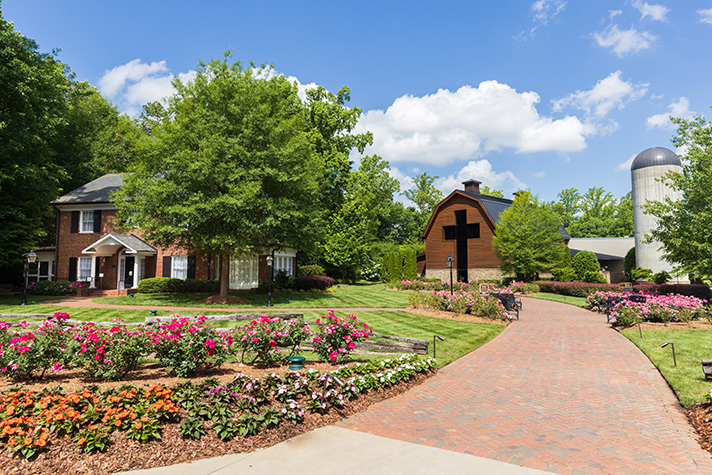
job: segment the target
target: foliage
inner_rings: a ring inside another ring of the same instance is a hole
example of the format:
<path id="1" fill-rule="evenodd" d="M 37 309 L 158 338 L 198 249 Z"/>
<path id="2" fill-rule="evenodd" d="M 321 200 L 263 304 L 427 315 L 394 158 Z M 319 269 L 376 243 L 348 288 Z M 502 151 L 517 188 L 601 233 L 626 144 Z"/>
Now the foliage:
<path id="1" fill-rule="evenodd" d="M 616 318 L 616 324 L 624 326 L 640 321 L 663 322 L 688 322 L 695 318 L 699 318 L 707 315 L 703 300 L 693 297 L 678 295 L 646 295 L 646 302 L 635 302 L 628 300 L 621 300 L 611 311 L 611 316 Z"/>
<path id="2" fill-rule="evenodd" d="M 308 325 L 301 319 L 286 321 L 276 317 L 261 316 L 241 328 L 234 334 L 232 347 L 241 354 L 241 361 L 244 362 L 245 353 L 255 354 L 254 360 L 270 367 L 292 355 L 298 344 L 303 340 L 308 339 L 310 333 Z"/>
<path id="3" fill-rule="evenodd" d="M 297 94 L 297 88 L 283 76 L 269 73 L 266 69 L 244 68 L 227 53 L 223 59 L 199 64 L 195 78 L 185 83 L 178 79 L 174 79 L 175 94 L 169 98 L 165 116 L 152 130 L 152 138 L 131 168 L 132 174 L 125 175 L 123 185 L 114 197 L 122 226 L 141 228 L 146 238 L 160 245 L 178 245 L 221 256 L 220 294 L 227 297 L 229 256 L 287 245 L 296 248 L 311 241 L 310 225 L 317 214 L 316 179 L 318 172 L 307 130 L 308 113 Z"/>
<path id="4" fill-rule="evenodd" d="M 546 292 L 577 297 L 586 297 L 589 295 L 599 291 L 618 291 L 622 289 L 622 285 L 618 284 L 593 283 L 575 282 L 540 281 L 539 281 L 536 282 L 540 287 L 541 292 Z"/>
<path id="5" fill-rule="evenodd" d="M 652 278 L 653 282 L 660 285 L 667 283 L 671 278 L 671 276 L 668 272 L 664 271 L 660 271 L 660 272 L 654 274 Z"/>
<path id="6" fill-rule="evenodd" d="M 279 270 L 274 277 L 274 281 L 277 288 L 282 290 L 286 290 L 293 289 L 295 284 L 295 280 L 293 276 L 289 275 L 285 270 Z"/>
<path id="7" fill-rule="evenodd" d="M 437 310 L 476 315 L 484 318 L 499 319 L 507 319 L 507 314 L 499 300 L 495 297 L 487 296 L 483 296 L 478 292 L 461 291 L 451 294 L 449 290 L 432 292 L 414 292 L 409 295 L 410 304 L 415 308 L 432 308 Z"/>
<path id="8" fill-rule="evenodd" d="M 107 427 L 103 424 L 90 424 L 78 431 L 74 438 L 77 447 L 85 453 L 100 452 L 104 452 L 112 442 L 112 437 Z"/>
<path id="9" fill-rule="evenodd" d="M 333 278 L 326 276 L 319 276 L 313 275 L 311 276 L 303 276 L 295 278 L 295 289 L 300 290 L 314 290 L 325 291 L 330 288 L 334 286 L 335 282 Z"/>
<path id="10" fill-rule="evenodd" d="M 142 279 L 138 284 L 138 293 L 216 293 L 219 289 L 219 284 L 217 280 L 199 279 L 180 279 L 164 277 Z"/>
<path id="11" fill-rule="evenodd" d="M 500 260 L 500 268 L 504 274 L 515 274 L 519 280 L 533 281 L 540 272 L 549 271 L 555 268 L 564 258 L 564 254 L 569 252 L 562 239 L 557 219 L 542 206 L 536 204 L 528 192 L 521 192 L 516 197 L 511 207 L 501 213 L 493 241 L 494 249 Z"/>
<path id="12" fill-rule="evenodd" d="M 712 187 L 712 128 L 705 118 L 698 115 L 693 120 L 679 119 L 671 119 L 678 125 L 677 134 L 672 141 L 676 148 L 685 152 L 682 158 L 682 173 L 669 172 L 662 180 L 680 199 L 665 198 L 662 202 L 650 202 L 645 207 L 645 212 L 654 216 L 657 220 L 656 227 L 651 230 L 650 238 L 662 243 L 663 255 L 664 259 L 677 265 L 676 271 L 709 278 L 712 274 L 712 236 L 709 231 L 712 217 L 712 201 L 708 198 Z"/>
<path id="13" fill-rule="evenodd" d="M 148 354 L 148 344 L 141 331 L 131 331 L 124 325 L 118 323 L 110 328 L 100 327 L 93 323 L 89 323 L 73 328 L 70 333 L 71 343 L 67 348 L 72 364 L 83 368 L 88 377 L 110 380 L 121 379 L 130 371 L 136 369 L 139 365 L 141 358 Z"/>
<path id="14" fill-rule="evenodd" d="M 325 271 L 323 267 L 315 264 L 311 264 L 309 265 L 302 265 L 298 267 L 298 276 L 325 276 Z"/>
<path id="15" fill-rule="evenodd" d="M 413 280 L 417 278 L 417 255 L 415 250 L 411 248 L 403 248 L 394 250 L 384 255 L 382 269 L 382 281 L 391 283 L 403 280 Z"/>
<path id="16" fill-rule="evenodd" d="M 63 280 L 53 281 L 45 280 L 42 280 L 30 285 L 29 290 L 36 295 L 43 295 L 58 296 L 71 294 L 76 292 L 77 289 L 83 286 L 82 282 L 74 283 Z"/>
<path id="17" fill-rule="evenodd" d="M 323 361 L 337 362 L 342 360 L 347 357 L 355 347 L 355 343 L 364 339 L 368 339 L 373 331 L 365 324 L 360 324 L 356 316 L 350 314 L 345 318 L 336 316 L 332 310 L 329 310 L 328 314 L 316 320 L 318 330 L 313 338 L 312 342 L 314 350 Z"/>
<path id="18" fill-rule="evenodd" d="M 653 277 L 653 273 L 651 269 L 645 268 L 637 267 L 632 270 L 631 274 L 634 280 L 639 281 L 651 281 Z"/>
<path id="19" fill-rule="evenodd" d="M 42 379 L 47 371 L 57 371 L 63 368 L 65 361 L 64 349 L 67 337 L 63 331 L 60 324 L 45 320 L 41 325 L 36 333 L 31 331 L 15 331 L 9 330 L 9 324 L 0 321 L 0 373 L 16 379 Z"/>
<path id="20" fill-rule="evenodd" d="M 413 183 L 414 187 L 401 193 L 415 204 L 415 213 L 417 237 L 422 236 L 436 206 L 443 198 L 441 191 L 433 185 L 433 181 L 440 177 L 434 176 L 430 176 L 425 172 L 417 174 L 413 177 Z"/>
<path id="21" fill-rule="evenodd" d="M 227 354 L 227 349 L 232 342 L 229 334 L 220 333 L 216 332 L 213 326 L 205 322 L 206 317 L 199 317 L 195 319 L 173 315 L 169 323 L 162 323 L 158 330 L 145 332 L 149 342 L 155 350 L 156 357 L 169 371 L 173 371 L 179 377 L 187 377 L 193 374 L 200 368 L 218 367 L 222 365 Z"/>
<path id="22" fill-rule="evenodd" d="M 569 282 L 576 281 L 577 277 L 576 272 L 572 266 L 567 266 L 565 267 L 559 267 L 552 270 L 552 275 L 555 281 L 564 282 Z"/>
<path id="23" fill-rule="evenodd" d="M 626 254 L 624 258 L 624 271 L 625 275 L 628 280 L 632 280 L 632 271 L 636 266 L 636 262 L 635 247 L 632 247 Z"/>
<path id="24" fill-rule="evenodd" d="M 486 185 L 482 185 L 484 186 L 480 186 L 480 194 L 495 197 L 503 198 L 504 194 L 502 190 L 492 189 L 491 189 Z"/>
<path id="25" fill-rule="evenodd" d="M 576 274 L 577 280 L 585 282 L 596 282 L 596 280 L 590 280 L 594 274 L 600 274 L 600 265 L 594 253 L 590 251 L 579 251 L 572 259 L 572 266 Z"/>

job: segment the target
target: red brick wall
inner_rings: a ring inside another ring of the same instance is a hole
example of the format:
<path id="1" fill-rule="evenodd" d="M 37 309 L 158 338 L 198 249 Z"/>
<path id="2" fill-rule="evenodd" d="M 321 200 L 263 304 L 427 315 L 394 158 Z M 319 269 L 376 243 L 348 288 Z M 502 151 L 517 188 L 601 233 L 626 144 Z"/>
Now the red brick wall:
<path id="1" fill-rule="evenodd" d="M 468 268 L 498 268 L 499 261 L 492 247 L 492 241 L 494 234 L 494 227 L 486 216 L 486 212 L 479 201 L 456 193 L 446 202 L 440 206 L 425 241 L 426 249 L 426 259 L 425 268 L 430 269 L 447 269 L 446 260 L 449 254 L 456 259 L 456 240 L 445 241 L 443 226 L 455 225 L 455 211 L 462 210 L 467 210 L 467 223 L 480 223 L 480 238 L 468 239 Z"/>

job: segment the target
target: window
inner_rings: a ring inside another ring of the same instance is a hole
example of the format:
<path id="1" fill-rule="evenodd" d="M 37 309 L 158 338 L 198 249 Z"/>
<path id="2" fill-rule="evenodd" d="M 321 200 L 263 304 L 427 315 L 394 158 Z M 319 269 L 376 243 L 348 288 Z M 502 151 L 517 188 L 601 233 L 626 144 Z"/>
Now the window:
<path id="1" fill-rule="evenodd" d="M 293 258 L 289 257 L 276 257 L 275 260 L 275 270 L 274 268 L 275 276 L 279 271 L 283 271 L 289 276 L 293 276 Z"/>
<path id="2" fill-rule="evenodd" d="M 80 232 L 85 233 L 94 233 L 94 211 L 81 211 L 81 225 Z"/>
<path id="3" fill-rule="evenodd" d="M 188 256 L 172 256 L 172 268 L 171 277 L 183 280 L 187 278 L 188 264 Z"/>
<path id="4" fill-rule="evenodd" d="M 78 281 L 90 281 L 92 273 L 92 257 L 79 257 L 78 260 Z"/>

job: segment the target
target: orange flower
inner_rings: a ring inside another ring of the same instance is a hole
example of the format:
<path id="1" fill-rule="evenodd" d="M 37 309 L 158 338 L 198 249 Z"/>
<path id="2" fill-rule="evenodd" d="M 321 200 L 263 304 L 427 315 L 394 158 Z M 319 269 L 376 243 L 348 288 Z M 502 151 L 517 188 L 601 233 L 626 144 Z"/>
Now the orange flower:
<path id="1" fill-rule="evenodd" d="M 37 439 L 34 444 L 40 447 L 44 447 L 46 444 L 46 440 L 42 439 Z"/>
<path id="2" fill-rule="evenodd" d="M 11 405 L 7 407 L 6 411 L 6 415 L 9 416 L 13 415 L 14 414 L 15 406 Z"/>
<path id="3" fill-rule="evenodd" d="M 121 426 L 121 421 L 120 419 L 116 419 L 114 423 L 114 425 L 118 427 L 119 426 Z"/>
<path id="4" fill-rule="evenodd" d="M 150 419 L 146 416 L 145 416 L 141 418 L 141 420 L 143 423 L 147 423 L 149 420 Z"/>
<path id="5" fill-rule="evenodd" d="M 80 437 L 78 441 L 78 445 L 83 445 L 86 441 L 85 437 Z"/>
<path id="6" fill-rule="evenodd" d="M 142 427 L 143 426 L 141 422 L 139 422 L 135 424 L 134 427 L 136 430 L 140 430 Z"/>
<path id="7" fill-rule="evenodd" d="M 24 439 L 23 442 L 24 445 L 29 445 L 31 444 L 33 440 L 32 437 L 28 437 Z"/>

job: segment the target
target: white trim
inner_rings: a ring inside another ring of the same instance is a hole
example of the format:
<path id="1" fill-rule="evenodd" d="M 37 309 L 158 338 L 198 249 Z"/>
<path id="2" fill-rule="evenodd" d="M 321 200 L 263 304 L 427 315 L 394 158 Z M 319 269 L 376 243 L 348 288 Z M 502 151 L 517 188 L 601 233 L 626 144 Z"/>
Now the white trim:
<path id="1" fill-rule="evenodd" d="M 93 208 L 92 210 L 84 210 L 80 211 L 79 224 L 79 233 L 84 234 L 94 233 L 94 218 L 95 216 Z M 85 219 L 83 218 L 86 216 L 91 216 L 91 220 L 86 220 L 88 225 L 91 221 L 91 230 L 84 230 Z"/>
<path id="2" fill-rule="evenodd" d="M 119 247 L 123 246 L 125 248 L 125 253 L 140 256 L 155 255 L 157 251 L 138 251 L 127 244 L 116 235 L 113 233 L 109 233 L 96 241 L 86 248 L 82 250 L 82 254 L 91 254 L 109 256 L 114 254 Z M 108 253 L 98 253 L 97 248 L 103 247 L 106 246 L 114 248 Z"/>
<path id="3" fill-rule="evenodd" d="M 117 210 L 116 206 L 111 203 L 86 203 L 88 204 L 72 205 L 55 205 L 56 209 L 60 211 L 70 211 L 107 210 Z"/>

